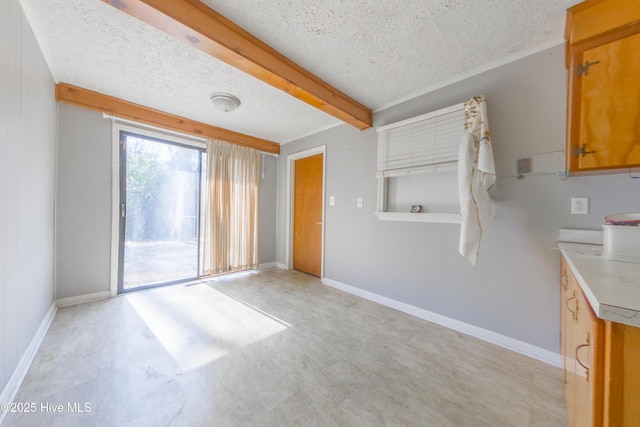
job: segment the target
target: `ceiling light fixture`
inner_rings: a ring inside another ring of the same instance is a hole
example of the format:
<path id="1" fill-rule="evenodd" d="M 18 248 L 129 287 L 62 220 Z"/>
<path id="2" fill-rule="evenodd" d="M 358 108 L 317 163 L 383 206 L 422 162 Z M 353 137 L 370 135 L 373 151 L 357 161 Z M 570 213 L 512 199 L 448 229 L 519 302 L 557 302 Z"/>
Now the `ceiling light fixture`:
<path id="1" fill-rule="evenodd" d="M 210 95 L 210 99 L 217 109 L 223 112 L 230 112 L 234 110 L 240 106 L 241 102 L 238 98 L 228 93 L 217 92 Z"/>

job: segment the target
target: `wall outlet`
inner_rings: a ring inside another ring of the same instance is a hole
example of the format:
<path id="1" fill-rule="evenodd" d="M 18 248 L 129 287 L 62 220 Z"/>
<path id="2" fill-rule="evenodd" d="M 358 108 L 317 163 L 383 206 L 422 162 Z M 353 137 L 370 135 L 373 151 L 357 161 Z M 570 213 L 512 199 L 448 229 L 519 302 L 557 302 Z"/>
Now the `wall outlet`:
<path id="1" fill-rule="evenodd" d="M 572 197 L 571 200 L 571 214 L 585 214 L 585 215 L 589 213 L 589 197 Z"/>

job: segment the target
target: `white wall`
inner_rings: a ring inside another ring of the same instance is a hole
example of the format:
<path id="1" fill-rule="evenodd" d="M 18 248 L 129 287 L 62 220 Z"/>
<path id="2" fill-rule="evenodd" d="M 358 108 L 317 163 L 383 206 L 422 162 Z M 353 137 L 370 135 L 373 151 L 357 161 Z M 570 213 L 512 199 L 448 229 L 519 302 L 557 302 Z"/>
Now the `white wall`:
<path id="1" fill-rule="evenodd" d="M 53 277 L 54 255 L 54 197 L 56 122 L 56 105 L 54 97 L 54 82 L 17 0 L 0 1 L 0 391 L 4 387 L 53 303 L 54 287 Z"/>
<path id="2" fill-rule="evenodd" d="M 532 156 L 534 169 L 540 169 L 547 156 L 557 171 L 563 170 L 562 154 L 565 138 L 566 75 L 563 46 L 558 46 L 472 77 L 375 114 L 373 126 L 380 126 L 458 103 L 473 95 L 486 94 L 498 177 L 491 194 L 496 206 L 496 215 L 485 231 L 477 267 L 473 268 L 458 252 L 459 225 L 385 222 L 374 217 L 377 184 L 375 176 L 377 133 L 372 129 L 361 132 L 345 125 L 284 145 L 278 164 L 278 222 L 277 261 L 285 264 L 285 206 L 286 160 L 288 154 L 323 144 L 327 145 L 326 195 L 336 197 L 336 206 L 327 206 L 325 228 L 325 278 L 457 320 L 554 352 L 559 352 L 559 252 L 554 249 L 558 227 L 598 228 L 607 213 L 640 211 L 640 180 L 632 180 L 626 174 L 589 177 L 572 177 L 565 181 L 552 174 L 528 176 L 521 180 L 515 177 L 516 158 Z M 572 216 L 569 211 L 571 195 L 591 197 L 591 215 Z M 364 197 L 364 209 L 356 208 L 356 197 Z"/>
<path id="3" fill-rule="evenodd" d="M 110 279 L 112 171 L 112 128 L 111 121 L 103 118 L 101 113 L 60 103 L 59 110 L 59 132 L 57 202 L 57 260 L 56 267 L 57 299 L 74 297 L 110 291 Z M 275 262 L 275 227 L 276 159 L 272 156 L 265 156 L 265 178 L 261 181 L 259 231 L 259 264 Z"/>

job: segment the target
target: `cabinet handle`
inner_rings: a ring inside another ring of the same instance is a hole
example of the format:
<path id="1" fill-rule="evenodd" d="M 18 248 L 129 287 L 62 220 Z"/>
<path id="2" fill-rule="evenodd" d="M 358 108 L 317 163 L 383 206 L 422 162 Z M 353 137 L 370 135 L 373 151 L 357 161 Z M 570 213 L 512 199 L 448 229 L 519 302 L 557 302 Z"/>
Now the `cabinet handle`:
<path id="1" fill-rule="evenodd" d="M 575 359 L 578 364 L 585 370 L 586 377 L 586 381 L 589 382 L 589 374 L 590 370 L 589 367 L 580 361 L 578 353 L 581 348 L 590 347 L 590 335 L 588 334 L 587 333 L 586 344 L 582 344 L 576 347 L 575 354 Z"/>
<path id="2" fill-rule="evenodd" d="M 560 283 L 565 290 L 568 288 L 567 277 L 566 272 L 562 272 L 560 276 Z"/>
<path id="3" fill-rule="evenodd" d="M 578 65 L 575 70 L 576 73 L 578 77 L 582 76 L 583 75 L 588 75 L 589 68 L 592 66 L 600 63 L 600 61 L 597 61 L 591 62 L 588 61 L 583 64 Z"/>
<path id="4" fill-rule="evenodd" d="M 587 145 L 583 144 L 576 148 L 576 152 L 577 156 L 584 156 L 588 154 L 593 154 L 597 152 L 598 151 L 588 151 L 586 150 L 586 146 Z"/>
<path id="5" fill-rule="evenodd" d="M 577 299 L 576 298 L 575 291 L 574 291 L 572 296 L 566 299 L 565 305 L 568 311 L 572 313 L 572 317 L 574 321 L 577 319 L 578 305 Z M 569 307 L 569 302 L 572 300 L 576 300 L 575 309 L 575 311 L 573 310 Z"/>

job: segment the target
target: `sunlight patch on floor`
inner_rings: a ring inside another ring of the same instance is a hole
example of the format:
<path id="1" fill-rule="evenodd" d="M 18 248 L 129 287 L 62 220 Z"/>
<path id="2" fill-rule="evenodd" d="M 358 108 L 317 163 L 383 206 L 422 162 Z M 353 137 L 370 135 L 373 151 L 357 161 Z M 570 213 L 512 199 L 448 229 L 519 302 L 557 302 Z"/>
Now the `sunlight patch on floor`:
<path id="1" fill-rule="evenodd" d="M 145 322 L 160 342 L 185 372 L 212 362 L 241 347 L 257 342 L 286 329 L 290 325 L 258 309 L 226 295 L 206 285 L 201 284 L 190 286 L 174 286 L 129 294 L 125 297 Z"/>

